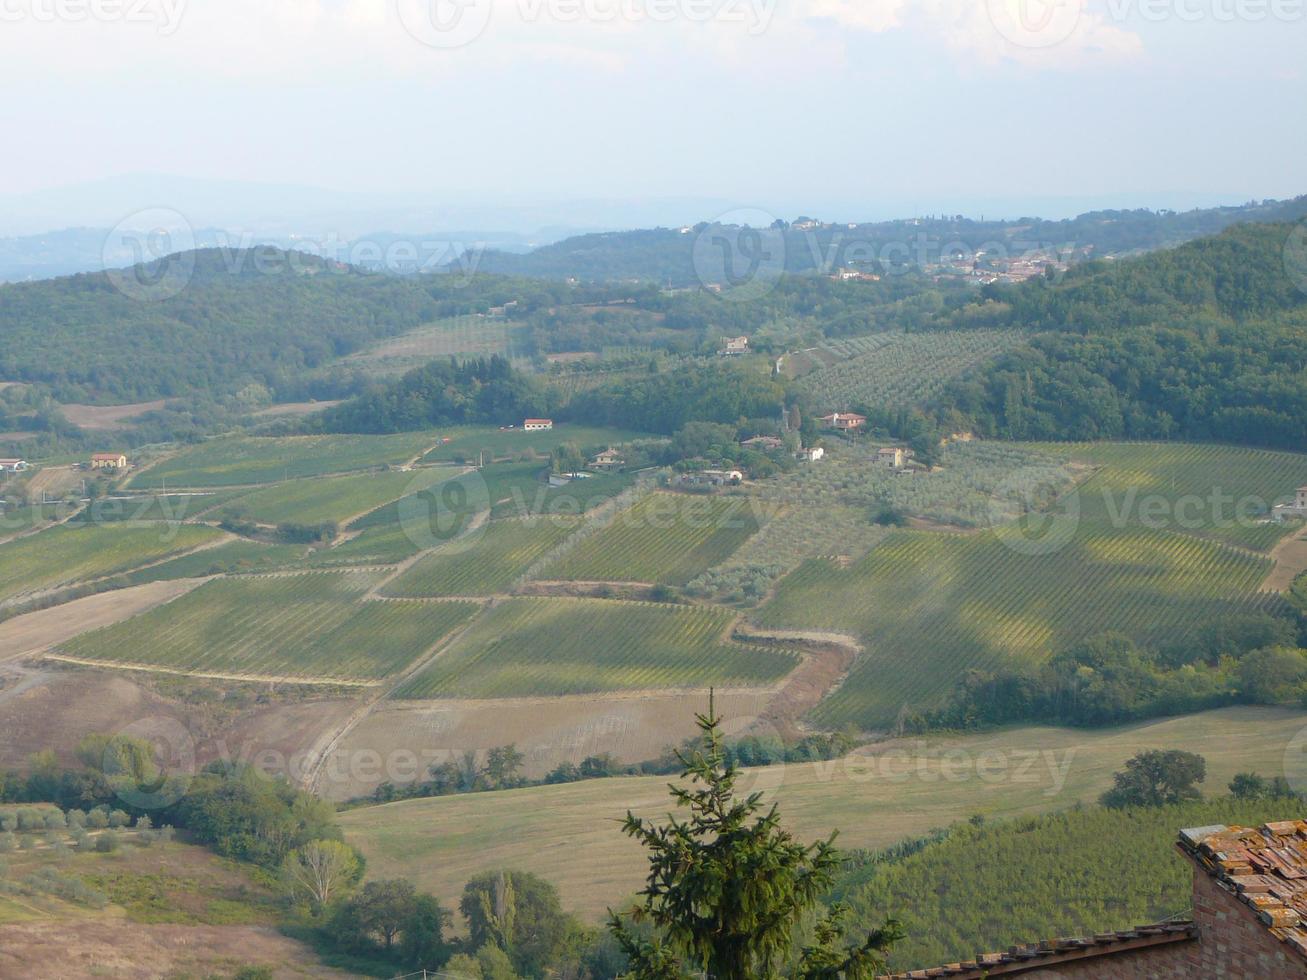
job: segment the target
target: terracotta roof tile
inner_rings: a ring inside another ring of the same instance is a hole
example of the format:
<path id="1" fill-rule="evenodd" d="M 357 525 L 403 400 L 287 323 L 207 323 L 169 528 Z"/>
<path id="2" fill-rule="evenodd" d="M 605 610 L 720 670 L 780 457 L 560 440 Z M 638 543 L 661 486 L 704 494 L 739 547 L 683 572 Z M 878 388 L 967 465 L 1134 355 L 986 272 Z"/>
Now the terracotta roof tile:
<path id="1" fill-rule="evenodd" d="M 1096 934 L 1092 937 L 1046 939 L 1037 943 L 1012 946 L 1007 951 L 977 953 L 975 960 L 955 963 L 929 969 L 891 974 L 877 980 L 916 980 L 920 978 L 965 978 L 1024 971 L 1034 967 L 1051 966 L 1070 957 L 1081 960 L 1087 956 L 1104 955 L 1141 945 L 1192 939 L 1197 937 L 1196 927 L 1189 921 L 1171 921 L 1118 932 Z"/>
<path id="2" fill-rule="evenodd" d="M 1246 905 L 1275 937 L 1307 958 L 1307 821 L 1285 820 L 1268 823 L 1259 828 L 1216 826 L 1184 830 L 1180 834 L 1179 847 L 1204 871 Z"/>

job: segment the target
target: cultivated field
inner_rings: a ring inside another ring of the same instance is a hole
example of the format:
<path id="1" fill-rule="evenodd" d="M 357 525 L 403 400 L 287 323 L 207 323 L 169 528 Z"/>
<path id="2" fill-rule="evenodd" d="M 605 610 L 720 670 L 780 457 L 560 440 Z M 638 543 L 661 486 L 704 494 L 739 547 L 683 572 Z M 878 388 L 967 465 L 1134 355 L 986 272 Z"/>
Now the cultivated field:
<path id="1" fill-rule="evenodd" d="M 841 358 L 836 354 L 835 363 L 803 375 L 797 385 L 825 410 L 846 410 L 854 406 L 878 409 L 899 409 L 922 404 L 941 392 L 951 380 L 1020 343 L 1025 335 L 1020 330 L 977 330 L 878 334 L 865 339 L 870 350 Z"/>
<path id="2" fill-rule="evenodd" d="M 451 698 L 498 698 L 582 694 L 608 691 L 765 686 L 781 679 L 798 662 L 792 654 L 778 649 L 737 644 L 726 637 L 735 615 L 720 609 L 583 599 L 517 598 L 504 601 L 486 612 L 447 650 L 395 694 L 402 699 Z"/>
<path id="3" fill-rule="evenodd" d="M 488 357 L 497 354 L 512 358 L 520 354 L 524 328 L 506 321 L 478 316 L 459 316 L 436 321 L 349 356 L 339 363 L 358 367 L 370 374 L 382 375 L 397 374 L 429 363 L 433 360 L 451 357 Z"/>
<path id="4" fill-rule="evenodd" d="M 320 572 L 307 574 L 215 580 L 175 601 L 124 624 L 86 634 L 60 646 L 57 652 L 65 657 L 106 665 L 150 667 L 185 673 L 363 683 L 376 681 L 401 670 L 476 612 L 476 604 L 448 602 L 365 601 L 364 596 L 382 580 L 380 575 L 364 572 Z"/>
<path id="5" fill-rule="evenodd" d="M 92 431 L 104 431 L 124 428 L 126 423 L 148 413 L 159 411 L 165 407 L 164 399 L 141 403 L 112 406 L 98 406 L 71 404 L 61 405 L 60 410 L 67 421 L 80 428 Z"/>
<path id="6" fill-rule="evenodd" d="M 387 584 L 383 591 L 386 596 L 403 597 L 476 596 L 506 591 L 535 563 L 563 542 L 576 529 L 577 521 L 569 518 L 547 517 L 537 519 L 492 521 L 480 532 L 441 547 L 424 557 L 397 579 Z"/>
<path id="7" fill-rule="evenodd" d="M 437 443 L 438 437 L 429 433 L 407 433 L 398 435 L 371 436 L 341 435 L 274 437 L 241 436 L 212 440 L 185 450 L 137 475 L 130 484 L 136 489 L 237 486 L 278 482 L 296 478 L 362 470 L 407 462 Z"/>
<path id="8" fill-rule="evenodd" d="M 584 451 L 599 451 L 611 445 L 658 438 L 647 434 L 623 430 L 567 424 L 558 424 L 551 430 L 528 432 L 519 427 L 503 430 L 487 427 L 454 430 L 441 434 L 440 444 L 427 455 L 426 461 L 476 461 L 479 454 L 484 451 L 486 462 L 515 459 L 528 454 L 546 456 L 560 445 L 573 442 Z"/>
<path id="9" fill-rule="evenodd" d="M 1034 663 L 1090 635 L 1116 629 L 1143 641 L 1173 640 L 1229 614 L 1261 608 L 1271 599 L 1258 591 L 1271 563 L 1246 552 L 1190 536 L 1137 528 L 1082 524 L 1074 539 L 1050 554 L 1028 553 L 1014 526 L 980 536 L 899 530 L 847 569 L 826 561 L 810 561 L 786 579 L 757 618 L 770 627 L 844 631 L 860 637 L 868 651 L 854 667 L 847 681 L 818 707 L 814 720 L 830 726 L 854 724 L 870 729 L 891 725 L 901 710 L 929 706 L 947 693 L 966 670 Z"/>
<path id="10" fill-rule="evenodd" d="M 1138 525 L 1146 522 L 1154 526 L 1213 538 L 1261 551 L 1269 551 L 1293 524 L 1262 523 L 1273 504 L 1293 497 L 1295 489 L 1307 483 L 1307 454 L 1211 445 L 1142 443 L 1095 443 L 1039 446 L 1041 450 L 1100 468 L 1080 489 L 1081 512 L 1087 519 L 1104 519 Z"/>
<path id="11" fill-rule="evenodd" d="M 262 524 L 297 523 L 301 524 L 342 523 L 370 512 L 410 493 L 420 493 L 457 475 L 456 469 L 442 467 L 420 469 L 409 472 L 391 471 L 337 477 L 295 480 L 250 492 L 224 504 L 219 512 L 236 514 Z"/>
<path id="12" fill-rule="evenodd" d="M 634 506 L 614 515 L 608 525 L 590 534 L 543 574 L 550 579 L 589 581 L 647 582 L 682 585 L 728 558 L 759 529 L 758 519 L 750 498 L 743 496 L 698 496 L 654 492 L 640 499 Z"/>
<path id="13" fill-rule="evenodd" d="M 181 525 L 143 525 L 106 524 L 80 527 L 53 527 L 36 534 L 0 545 L 0 601 L 21 595 L 122 572 L 193 549 L 223 537 L 222 533 L 212 528 Z"/>
<path id="14" fill-rule="evenodd" d="M 1030 727 L 982 735 L 897 740 L 870 746 L 847 759 L 746 771 L 742 789 L 758 788 L 780 802 L 784 826 L 810 841 L 839 828 L 841 848 L 881 848 L 977 814 L 998 818 L 1065 809 L 1080 801 L 1090 802 L 1111 785 L 1111 774 L 1142 747 L 1200 752 L 1208 761 L 1207 792 L 1219 794 L 1236 772 L 1254 770 L 1268 776 L 1285 774 L 1286 749 L 1307 723 L 1307 713 L 1295 710 L 1239 707 L 1114 729 L 1078 731 Z M 456 900 L 465 881 L 477 872 L 514 867 L 542 874 L 560 887 L 565 905 L 594 920 L 642 886 L 647 867 L 642 849 L 619 831 L 626 810 L 654 818 L 672 810 L 664 777 L 635 777 L 404 802 L 342 813 L 347 839 L 364 849 L 371 875 L 408 877 L 448 902 Z"/>

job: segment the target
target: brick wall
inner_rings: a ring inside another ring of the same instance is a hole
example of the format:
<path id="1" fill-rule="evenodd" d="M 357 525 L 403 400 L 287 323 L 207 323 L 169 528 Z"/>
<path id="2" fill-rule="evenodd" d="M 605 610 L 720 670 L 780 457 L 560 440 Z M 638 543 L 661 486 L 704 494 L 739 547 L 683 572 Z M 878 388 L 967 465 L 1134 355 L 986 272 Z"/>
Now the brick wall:
<path id="1" fill-rule="evenodd" d="M 1021 980 L 1039 980 L 1043 978 L 1062 980 L 1073 977 L 1077 980 L 1199 980 L 1209 975 L 1202 973 L 1196 959 L 1200 944 L 1194 940 L 1088 958 L 1082 961 L 1047 967 L 1019 974 Z M 1257 980 L 1269 980 L 1268 976 Z"/>
<path id="2" fill-rule="evenodd" d="M 1214 978 L 1284 980 L 1307 980 L 1307 960 L 1290 947 L 1276 939 L 1257 918 L 1253 910 L 1223 889 L 1204 871 L 1196 869 L 1194 877 L 1194 919 L 1201 931 L 1200 943 L 1194 944 L 1201 952 L 1199 976 Z"/>
<path id="3" fill-rule="evenodd" d="M 1194 920 L 1200 931 L 1199 941 L 1180 942 L 1041 968 L 1019 974 L 1022 980 L 1077 978 L 1081 980 L 1229 980 L 1307 980 L 1307 960 L 1272 935 L 1251 909 L 1218 885 L 1204 870 L 1195 869 L 1193 890 Z"/>

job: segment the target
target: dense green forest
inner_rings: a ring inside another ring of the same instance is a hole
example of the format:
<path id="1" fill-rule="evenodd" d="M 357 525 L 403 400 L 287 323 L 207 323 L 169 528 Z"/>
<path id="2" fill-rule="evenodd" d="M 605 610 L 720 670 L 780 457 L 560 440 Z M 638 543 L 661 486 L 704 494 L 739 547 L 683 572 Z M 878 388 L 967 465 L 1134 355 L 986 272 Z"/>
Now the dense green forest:
<path id="1" fill-rule="evenodd" d="M 1136 210 L 1095 211 L 1060 221 L 1029 218 L 984 221 L 953 215 L 852 225 L 836 223 L 813 229 L 784 226 L 785 271 L 792 273 L 828 272 L 873 253 L 878 259 L 889 259 L 907 245 L 914 260 L 939 261 L 940 249 L 957 243 L 973 251 L 999 244 L 1015 256 L 1033 247 L 1055 248 L 1070 247 L 1101 255 L 1152 250 L 1217 233 L 1238 222 L 1293 222 L 1307 214 L 1307 196 L 1289 201 L 1252 202 L 1243 206 L 1197 209 L 1187 212 Z M 699 282 L 694 260 L 696 238 L 718 226 L 700 223 L 689 234 L 674 228 L 588 234 L 568 239 L 525 254 L 491 251 L 478 256 L 482 272 L 546 278 L 577 277 L 593 281 L 635 279 L 684 286 Z"/>
<path id="2" fill-rule="evenodd" d="M 409 372 L 396 382 L 375 386 L 361 396 L 317 416 L 307 427 L 316 432 L 393 433 L 442 425 L 476 423 L 519 424 L 524 417 L 545 415 L 550 407 L 548 393 L 511 367 L 505 359 L 495 356 L 488 359 L 474 359 L 459 363 L 453 360 L 439 361 Z"/>
<path id="3" fill-rule="evenodd" d="M 1285 270 L 1285 245 L 1292 228 L 1284 225 L 1248 225 L 1171 250 L 1116 264 L 1094 263 L 1072 270 L 1060 284 L 1037 281 L 1010 288 L 988 288 L 980 306 L 988 306 L 993 322 L 1041 331 L 984 371 L 953 384 L 932 410 L 941 428 L 970 428 L 988 437 L 1023 439 L 1066 439 L 1145 438 L 1212 440 L 1301 450 L 1307 440 L 1307 291 Z"/>
<path id="4" fill-rule="evenodd" d="M 1226 797 L 1203 802 L 1147 809 L 1115 810 L 1090 807 L 1009 822 L 964 824 L 926 841 L 905 845 L 847 871 L 834 897 L 851 905 L 856 922 L 877 923 L 890 914 L 902 922 L 907 937 L 891 951 L 891 966 L 897 969 L 926 968 L 973 957 L 978 950 L 1002 950 L 1015 943 L 1126 929 L 1186 912 L 1191 906 L 1192 867 L 1175 852 L 1174 844 L 1181 828 L 1219 824 L 1254 825 L 1295 816 L 1302 808 L 1299 799 L 1242 800 Z"/>

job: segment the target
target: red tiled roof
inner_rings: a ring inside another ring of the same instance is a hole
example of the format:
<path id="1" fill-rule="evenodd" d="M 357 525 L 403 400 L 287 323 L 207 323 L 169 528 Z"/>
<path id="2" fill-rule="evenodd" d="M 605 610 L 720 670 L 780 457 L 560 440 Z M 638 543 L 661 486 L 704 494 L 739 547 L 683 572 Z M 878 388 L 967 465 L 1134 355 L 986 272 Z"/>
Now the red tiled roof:
<path id="1" fill-rule="evenodd" d="M 1220 825 L 1182 830 L 1178 846 L 1222 887 L 1246 904 L 1275 937 L 1307 958 L 1307 821 L 1288 820 L 1266 824 L 1259 828 Z"/>
<path id="2" fill-rule="evenodd" d="M 921 978 L 953 978 L 957 980 L 978 980 L 982 978 L 1018 974 L 1049 968 L 1062 963 L 1127 952 L 1131 950 L 1197 939 L 1197 927 L 1190 921 L 1171 921 L 1120 932 L 1105 933 L 1083 938 L 1062 938 L 1031 944 L 1013 946 L 1004 952 L 978 953 L 975 959 L 927 969 L 923 969 L 883 976 L 878 980 L 917 980 Z"/>

